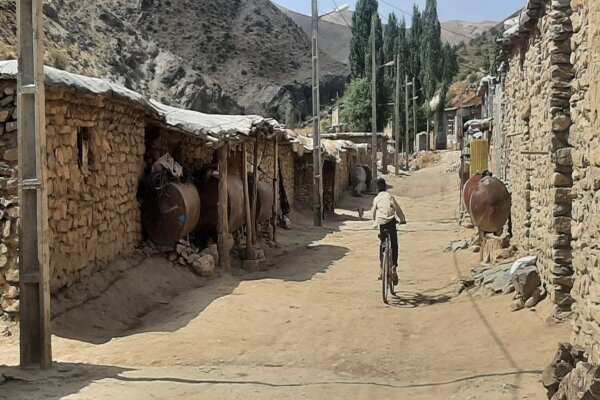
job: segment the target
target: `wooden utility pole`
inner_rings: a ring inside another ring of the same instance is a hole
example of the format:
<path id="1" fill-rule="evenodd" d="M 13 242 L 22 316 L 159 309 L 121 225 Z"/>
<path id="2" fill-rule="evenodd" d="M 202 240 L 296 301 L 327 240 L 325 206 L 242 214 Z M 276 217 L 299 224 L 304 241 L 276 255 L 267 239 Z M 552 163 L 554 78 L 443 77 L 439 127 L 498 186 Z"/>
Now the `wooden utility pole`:
<path id="1" fill-rule="evenodd" d="M 372 180 L 373 190 L 376 190 L 376 184 L 378 172 L 377 169 L 377 149 L 378 145 L 377 134 L 377 75 L 378 69 L 376 63 L 376 20 L 377 16 L 375 13 L 371 20 L 371 30 L 372 44 L 371 42 L 372 62 L 372 143 L 371 156 Z"/>
<path id="2" fill-rule="evenodd" d="M 258 154 L 259 156 L 259 148 L 260 132 L 256 131 L 256 138 L 254 147 L 253 168 L 253 186 L 252 190 L 253 192 L 251 208 L 252 236 L 253 243 L 257 243 L 258 230 L 257 223 L 257 211 L 258 193 L 259 171 L 258 169 L 259 165 Z"/>
<path id="3" fill-rule="evenodd" d="M 323 212 L 322 207 L 323 205 L 322 188 L 321 145 L 320 134 L 320 120 L 319 116 L 320 110 L 320 94 L 319 71 L 318 29 L 318 0 L 312 0 L 312 88 L 313 122 L 313 190 L 314 194 L 313 198 L 314 210 L 314 226 L 319 227 L 323 225 Z"/>
<path id="4" fill-rule="evenodd" d="M 219 173 L 218 196 L 218 221 L 217 225 L 218 233 L 218 239 L 217 243 L 219 256 L 219 264 L 220 268 L 227 272 L 230 268 L 230 255 L 231 243 L 229 235 L 228 198 L 228 165 L 229 145 L 226 141 L 218 150 L 218 163 Z"/>
<path id="5" fill-rule="evenodd" d="M 273 171 L 274 175 L 273 180 L 273 201 L 272 212 L 273 216 L 272 225 L 273 232 L 272 233 L 272 239 L 276 244 L 277 219 L 278 213 L 279 175 L 279 166 L 278 137 L 276 133 L 274 140 L 274 166 Z"/>
<path id="6" fill-rule="evenodd" d="M 398 176 L 399 174 L 399 159 L 400 137 L 400 83 L 401 85 L 400 76 L 400 58 L 398 54 L 396 57 L 396 81 L 395 102 L 394 106 L 395 110 L 395 156 L 394 160 L 395 168 L 395 175 Z"/>
<path id="7" fill-rule="evenodd" d="M 20 364 L 22 368 L 50 368 L 52 364 L 50 310 L 48 223 L 48 212 L 46 178 L 47 160 L 46 156 L 45 107 L 43 28 L 43 0 L 19 0 L 17 6 L 18 40 L 18 148 L 19 170 L 19 196 L 21 215 L 21 225 L 19 253 L 20 289 Z"/>
<path id="8" fill-rule="evenodd" d="M 243 140 L 242 147 L 242 173 L 244 197 L 244 202 L 246 222 L 246 260 L 253 260 L 256 258 L 254 250 L 253 241 L 253 234 L 250 202 L 248 178 L 247 155 L 247 142 Z"/>

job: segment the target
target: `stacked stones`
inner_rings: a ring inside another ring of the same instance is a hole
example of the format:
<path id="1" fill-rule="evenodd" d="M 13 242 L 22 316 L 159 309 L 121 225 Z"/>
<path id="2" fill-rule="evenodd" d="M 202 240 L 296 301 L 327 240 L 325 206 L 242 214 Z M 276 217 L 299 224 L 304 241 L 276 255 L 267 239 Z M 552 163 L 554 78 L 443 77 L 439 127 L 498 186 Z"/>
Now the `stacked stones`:
<path id="1" fill-rule="evenodd" d="M 539 257 L 538 268 L 551 300 L 557 307 L 557 317 L 569 311 L 573 301 L 570 295 L 573 271 L 571 264 L 570 236 L 572 169 L 571 151 L 568 140 L 571 121 L 569 110 L 571 92 L 570 83 L 573 77 L 570 40 L 573 32 L 570 3 L 566 0 L 540 1 L 530 1 L 528 12 L 534 26 L 530 26 L 521 34 L 529 40 L 526 46 L 515 49 L 518 39 L 509 45 L 509 70 L 506 76 L 505 105 L 502 117 L 502 130 L 507 139 L 507 178 L 509 182 L 513 201 L 512 217 L 515 242 L 521 256 L 532 252 Z"/>
<path id="2" fill-rule="evenodd" d="M 47 176 L 50 240 L 51 289 L 53 293 L 82 279 L 101 268 L 114 259 L 131 255 L 140 242 L 142 235 L 140 207 L 136 197 L 139 180 L 143 171 L 145 110 L 99 96 L 81 95 L 70 89 L 48 89 L 46 93 L 46 127 L 48 167 Z"/>
<path id="3" fill-rule="evenodd" d="M 590 362 L 600 365 L 600 249 L 598 239 L 600 231 L 600 138 L 598 134 L 600 126 L 597 115 L 600 104 L 597 92 L 600 86 L 596 78 L 600 72 L 596 56 L 600 50 L 600 3 L 595 1 L 572 0 L 573 12 L 572 18 L 574 34 L 572 41 L 573 50 L 572 54 L 575 76 L 571 101 L 571 113 L 574 123 L 569 137 L 573 148 L 573 220 L 572 224 L 573 242 L 573 265 L 576 272 L 576 276 L 572 294 L 576 302 L 573 307 L 575 318 L 573 322 L 575 344 L 584 346 L 590 357 Z"/>
<path id="4" fill-rule="evenodd" d="M 0 151 L 2 155 L 0 159 L 0 315 L 6 315 L 11 318 L 15 317 L 19 310 L 19 258 L 18 253 L 19 238 L 18 233 L 20 221 L 19 216 L 20 212 L 18 202 L 17 136 L 16 107 L 16 86 L 14 81 L 0 81 Z"/>
<path id="5" fill-rule="evenodd" d="M 208 146 L 206 142 L 199 137 L 195 137 L 178 132 L 164 129 L 160 129 L 158 138 L 150 143 L 146 153 L 146 162 L 152 163 L 165 154 L 169 154 L 179 163 L 187 169 L 194 171 L 199 170 L 213 163 L 214 148 Z"/>
<path id="6" fill-rule="evenodd" d="M 211 277 L 214 275 L 216 266 L 219 260 L 217 247 L 216 245 L 212 245 L 201 251 L 185 240 L 181 240 L 175 245 L 175 250 L 169 256 L 169 260 L 173 262 L 177 262 L 181 265 L 188 266 L 197 274 L 204 277 Z"/>

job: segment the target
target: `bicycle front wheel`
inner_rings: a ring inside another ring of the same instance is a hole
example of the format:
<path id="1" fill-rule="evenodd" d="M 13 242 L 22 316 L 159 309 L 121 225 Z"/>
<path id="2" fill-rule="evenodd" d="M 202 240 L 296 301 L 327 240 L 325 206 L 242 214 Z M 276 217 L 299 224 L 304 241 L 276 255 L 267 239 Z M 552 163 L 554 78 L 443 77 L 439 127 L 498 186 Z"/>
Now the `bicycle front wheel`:
<path id="1" fill-rule="evenodd" d="M 389 249 L 386 249 L 383 254 L 382 273 L 382 298 L 384 303 L 388 305 L 388 293 L 390 282 L 390 266 L 388 252 L 389 254 Z"/>

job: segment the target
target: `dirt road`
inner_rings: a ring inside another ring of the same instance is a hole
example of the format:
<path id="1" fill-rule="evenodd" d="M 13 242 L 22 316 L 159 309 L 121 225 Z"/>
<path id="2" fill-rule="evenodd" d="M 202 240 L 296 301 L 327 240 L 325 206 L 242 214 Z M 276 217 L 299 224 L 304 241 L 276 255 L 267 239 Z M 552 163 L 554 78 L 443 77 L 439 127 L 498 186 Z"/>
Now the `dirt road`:
<path id="1" fill-rule="evenodd" d="M 458 227 L 454 220 L 457 200 L 455 173 L 445 172 L 454 154 L 446 154 L 440 165 L 419 172 L 408 178 L 389 177 L 393 192 L 399 196 L 409 221 L 400 234 L 401 264 L 399 297 L 386 307 L 382 302 L 377 278 L 377 238 L 368 221 L 359 219 L 356 209 L 372 199 L 347 199 L 337 218 L 327 221 L 327 229 L 318 230 L 299 223 L 281 239 L 289 245 L 270 271 L 252 274 L 227 276 L 196 287 L 182 289 L 173 299 L 148 311 L 133 330 L 103 334 L 98 321 L 120 320 L 119 309 L 98 311 L 103 303 L 103 296 L 80 308 L 68 312 L 60 318 L 73 317 L 80 325 L 53 338 L 57 367 L 51 372 L 31 375 L 9 367 L 3 373 L 14 378 L 0 386 L 0 397 L 13 400 L 38 398 L 51 399 L 350 399 L 393 398 L 404 399 L 545 399 L 540 380 L 541 370 L 551 361 L 557 343 L 569 339 L 569 325 L 547 325 L 536 311 L 509 312 L 509 296 L 487 297 L 475 291 L 456 295 L 457 281 L 479 262 L 473 252 L 443 253 L 450 240 L 468 237 L 472 232 Z M 0 363 L 16 364 L 15 342 L 9 342 L 0 349 Z M 84 324 L 94 325 L 94 336 Z M 318 238 L 307 246 L 311 237 Z"/>

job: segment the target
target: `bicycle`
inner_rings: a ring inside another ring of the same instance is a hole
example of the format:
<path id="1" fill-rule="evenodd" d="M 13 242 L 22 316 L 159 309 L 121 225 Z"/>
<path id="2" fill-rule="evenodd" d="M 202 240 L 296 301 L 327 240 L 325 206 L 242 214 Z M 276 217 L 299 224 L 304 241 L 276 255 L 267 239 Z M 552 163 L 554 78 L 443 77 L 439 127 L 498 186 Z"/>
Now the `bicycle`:
<path id="1" fill-rule="evenodd" d="M 382 233 L 386 236 L 383 240 L 382 251 L 383 253 L 381 269 L 382 267 L 382 296 L 384 304 L 388 304 L 388 291 L 392 296 L 396 295 L 394 288 L 394 284 L 392 276 L 393 269 L 392 268 L 392 259 L 391 236 L 391 232 L 387 229 Z"/>

